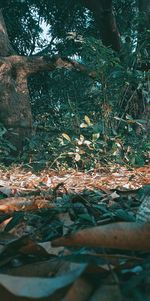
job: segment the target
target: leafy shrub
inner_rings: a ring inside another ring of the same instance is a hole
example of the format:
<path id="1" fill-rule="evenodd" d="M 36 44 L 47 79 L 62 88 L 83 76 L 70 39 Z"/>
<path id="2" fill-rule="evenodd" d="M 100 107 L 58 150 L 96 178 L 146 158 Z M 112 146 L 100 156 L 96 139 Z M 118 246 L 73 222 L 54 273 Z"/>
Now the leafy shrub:
<path id="1" fill-rule="evenodd" d="M 125 119 L 115 118 L 117 122 L 121 121 L 118 133 L 112 130 L 108 136 L 103 129 L 103 125 L 101 120 L 98 120 L 96 124 L 85 114 L 83 122 L 80 123 L 78 130 L 78 134 L 73 131 L 69 133 L 65 132 L 61 133 L 52 133 L 51 128 L 45 127 L 45 132 L 43 127 L 42 132 L 37 132 L 30 141 L 28 148 L 25 149 L 22 158 L 23 161 L 30 164 L 33 168 L 40 169 L 44 167 L 58 168 L 56 169 L 72 167 L 80 169 L 89 169 L 97 168 L 102 164 L 106 164 L 113 161 L 121 164 L 138 165 L 142 166 L 148 159 L 148 154 L 150 147 L 147 136 L 144 136 L 144 127 L 141 121 L 132 119 L 128 114 Z M 143 131 L 137 134 L 137 129 Z"/>

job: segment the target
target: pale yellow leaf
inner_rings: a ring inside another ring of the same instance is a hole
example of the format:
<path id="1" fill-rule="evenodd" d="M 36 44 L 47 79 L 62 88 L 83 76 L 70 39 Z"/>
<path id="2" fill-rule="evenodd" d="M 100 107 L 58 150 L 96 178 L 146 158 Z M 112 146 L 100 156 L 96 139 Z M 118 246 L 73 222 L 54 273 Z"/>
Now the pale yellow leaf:
<path id="1" fill-rule="evenodd" d="M 92 134 L 92 140 L 95 141 L 100 137 L 100 133 L 96 133 Z"/>
<path id="2" fill-rule="evenodd" d="M 85 114 L 84 119 L 88 126 L 92 125 L 92 124 L 89 117 L 86 115 Z"/>
<path id="3" fill-rule="evenodd" d="M 80 161 L 81 157 L 79 153 L 76 153 L 75 157 L 75 161 L 78 161 L 76 162 Z"/>
<path id="4" fill-rule="evenodd" d="M 64 133 L 62 134 L 63 138 L 67 139 L 66 140 L 71 142 L 71 139 L 68 134 Z"/>
<path id="5" fill-rule="evenodd" d="M 87 128 L 89 126 L 87 124 L 83 123 L 81 123 L 80 126 L 80 128 Z"/>

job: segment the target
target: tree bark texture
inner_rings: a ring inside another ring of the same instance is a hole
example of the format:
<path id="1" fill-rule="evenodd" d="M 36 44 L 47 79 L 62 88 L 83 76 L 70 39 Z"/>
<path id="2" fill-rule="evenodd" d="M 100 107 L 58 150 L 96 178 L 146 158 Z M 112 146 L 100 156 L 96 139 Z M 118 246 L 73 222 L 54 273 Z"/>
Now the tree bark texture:
<path id="1" fill-rule="evenodd" d="M 16 65 L 16 56 L 10 56 L 8 57 L 0 57 L 0 120 L 8 130 L 8 137 L 13 144 L 19 149 L 23 148 L 22 147 L 24 138 L 29 136 L 31 132 L 32 122 L 32 116 L 31 111 L 29 94 L 27 84 L 27 79 L 25 70 L 20 66 Z"/>
<path id="2" fill-rule="evenodd" d="M 18 57 L 14 55 L 14 51 L 11 46 L 8 36 L 7 31 L 3 17 L 1 9 L 0 12 L 0 121 L 8 130 L 7 136 L 12 144 L 14 144 L 18 150 L 22 149 L 24 137 L 29 137 L 29 132 L 31 132 L 32 118 L 27 82 L 26 72 L 22 64 L 19 64 Z"/>
<path id="3" fill-rule="evenodd" d="M 15 53 L 14 52 L 14 51 L 11 46 L 8 36 L 5 24 L 2 13 L 2 10 L 0 10 L 0 56 L 8 56 Z"/>

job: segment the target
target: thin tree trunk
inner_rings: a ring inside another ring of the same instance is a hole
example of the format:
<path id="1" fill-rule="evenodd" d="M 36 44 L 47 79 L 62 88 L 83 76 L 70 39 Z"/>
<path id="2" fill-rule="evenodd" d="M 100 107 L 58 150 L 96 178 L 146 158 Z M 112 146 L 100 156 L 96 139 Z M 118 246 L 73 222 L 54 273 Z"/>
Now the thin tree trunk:
<path id="1" fill-rule="evenodd" d="M 150 42 L 149 44 L 150 38 L 150 0 L 138 0 L 139 15 L 139 19 L 138 38 L 138 50 L 142 58 L 141 62 L 140 63 L 140 69 L 144 71 L 149 71 L 150 69 L 150 62 L 149 58 L 150 54 Z M 141 96 L 142 98 L 141 103 L 147 103 L 147 106 L 145 106 L 145 110 L 143 112 L 142 117 L 147 120 L 147 129 L 149 132 L 150 126 L 150 106 L 148 103 L 148 98 L 147 100 L 143 92 L 141 90 Z M 149 83 L 146 84 L 149 85 Z M 148 81 L 148 76 L 147 79 Z"/>
<path id="2" fill-rule="evenodd" d="M 97 26 L 98 29 L 100 33 L 100 36 L 103 42 L 106 46 L 111 46 L 115 51 L 119 51 L 120 49 L 120 37 L 119 32 L 117 28 L 115 17 L 113 11 L 112 0 L 83 0 L 84 5 L 93 13 Z"/>
<path id="3" fill-rule="evenodd" d="M 141 48 L 145 48 L 145 44 L 148 52 L 149 51 L 150 51 L 149 43 L 150 33 L 149 34 L 150 26 L 150 0 L 139 0 L 138 2 L 139 14 L 139 18 L 138 35 L 138 49 L 139 47 Z M 143 44 L 143 46 L 141 47 L 141 44 Z M 144 39 L 143 37 L 144 34 Z M 149 62 L 149 57 L 148 60 Z M 149 46 L 149 50 L 148 48 Z"/>
<path id="4" fill-rule="evenodd" d="M 143 13 L 143 22 L 142 22 L 144 27 L 148 29 L 150 28 L 150 0 L 139 0 L 139 11 L 142 15 Z"/>

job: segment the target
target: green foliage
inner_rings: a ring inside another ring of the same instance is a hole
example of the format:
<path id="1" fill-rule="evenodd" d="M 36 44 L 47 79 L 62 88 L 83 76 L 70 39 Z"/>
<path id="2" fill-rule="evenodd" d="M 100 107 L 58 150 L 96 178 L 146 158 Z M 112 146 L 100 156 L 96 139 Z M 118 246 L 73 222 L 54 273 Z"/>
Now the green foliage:
<path id="1" fill-rule="evenodd" d="M 100 163 L 105 163 L 114 160 L 122 164 L 144 165 L 149 150 L 148 135 L 146 131 L 147 121 L 142 119 L 137 118 L 142 112 L 147 100 L 147 94 L 142 98 L 141 91 L 147 91 L 147 84 L 145 72 L 132 68 L 135 60 L 137 53 L 132 53 L 131 65 L 122 64 L 121 60 L 110 48 L 106 48 L 100 41 L 94 38 L 87 38 L 81 41 L 81 57 L 80 61 L 86 65 L 89 69 L 95 73 L 95 79 L 93 80 L 88 78 L 75 72 L 61 71 L 55 71 L 51 77 L 47 74 L 45 85 L 45 95 L 42 103 L 34 99 L 33 106 L 36 110 L 35 118 L 39 117 L 36 122 L 36 135 L 30 142 L 30 146 L 31 156 L 30 161 L 39 166 L 47 165 L 59 168 L 62 166 L 69 167 L 73 166 L 81 169 L 85 169 L 95 168 Z M 49 84 L 51 88 L 50 100 L 47 99 L 49 91 Z M 124 63 L 127 58 L 124 57 Z M 140 101 L 144 101 L 142 105 Z"/>
<path id="2" fill-rule="evenodd" d="M 53 72 L 42 72 L 29 78 L 28 84 L 30 92 L 35 131 L 29 145 L 25 145 L 22 160 L 27 163 L 40 167 L 47 165 L 59 168 L 61 166 L 75 166 L 79 168 L 92 168 L 100 162 L 107 163 L 110 159 L 122 163 L 143 165 L 147 157 L 146 153 L 149 149 L 149 139 L 147 131 L 149 127 L 149 95 L 148 91 L 149 75 L 147 71 L 149 46 L 148 35 L 149 31 L 142 15 L 138 12 L 137 1 L 114 1 L 115 14 L 119 30 L 121 34 L 122 46 L 119 54 L 113 52 L 111 48 L 105 47 L 99 39 L 99 34 L 93 14 L 82 5 L 81 1 L 46 0 L 42 1 L 16 1 L 8 0 L 2 2 L 3 11 L 11 43 L 18 53 L 24 55 L 50 55 L 57 54 L 68 57 L 82 63 L 95 75 L 93 79 L 76 71 L 62 70 L 57 70 Z M 0 158 L 9 156 L 11 148 L 8 141 L 4 140 L 4 134 L 1 138 Z M 68 134 L 68 139 L 63 133 Z"/>
<path id="3" fill-rule="evenodd" d="M 7 131 L 5 127 L 1 124 L 0 125 L 0 162 L 6 162 L 4 163 L 11 162 L 15 161 L 15 159 L 13 155 L 11 154 L 16 151 L 16 149 L 12 143 L 10 143 L 10 141 L 6 138 L 7 134 Z"/>
<path id="4" fill-rule="evenodd" d="M 150 145 L 147 135 L 144 136 L 144 131 L 142 121 L 137 120 L 133 120 L 130 116 L 126 116 L 126 120 L 121 120 L 120 129 L 117 134 L 112 128 L 108 136 L 105 131 L 104 124 L 102 124 L 101 120 L 97 120 L 97 123 L 92 119 L 85 115 L 76 132 L 75 131 L 54 133 L 50 127 L 41 128 L 42 131 L 36 133 L 30 141 L 28 148 L 24 149 L 24 153 L 22 157 L 22 160 L 37 170 L 47 167 L 59 169 L 71 167 L 79 169 L 89 169 L 98 168 L 102 164 L 107 164 L 110 162 L 114 161 L 121 164 L 143 166 L 148 158 L 148 152 L 150 152 Z M 138 126 L 138 130 L 143 130 L 137 135 L 135 127 L 136 123 Z"/>

